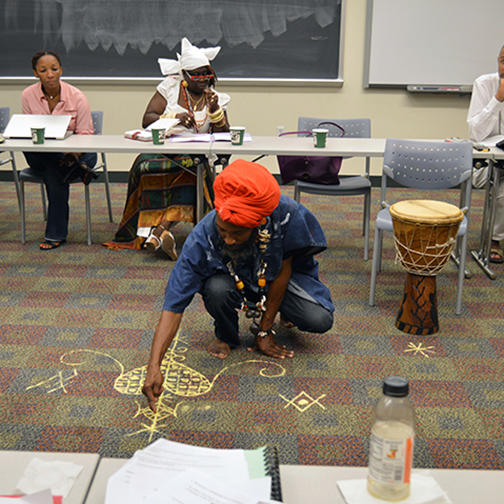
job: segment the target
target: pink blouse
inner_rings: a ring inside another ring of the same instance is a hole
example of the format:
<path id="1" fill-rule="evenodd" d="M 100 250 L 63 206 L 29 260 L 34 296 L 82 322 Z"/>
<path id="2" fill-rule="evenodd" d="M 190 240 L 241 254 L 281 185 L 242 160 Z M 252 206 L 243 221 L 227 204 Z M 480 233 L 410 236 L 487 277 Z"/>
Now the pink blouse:
<path id="1" fill-rule="evenodd" d="M 77 88 L 63 81 L 60 81 L 61 90 L 60 99 L 52 111 L 52 115 L 72 115 L 68 129 L 77 134 L 94 134 L 89 102 L 83 93 Z M 41 82 L 38 82 L 24 89 L 22 95 L 22 110 L 24 114 L 51 114 L 48 102 L 42 90 Z"/>

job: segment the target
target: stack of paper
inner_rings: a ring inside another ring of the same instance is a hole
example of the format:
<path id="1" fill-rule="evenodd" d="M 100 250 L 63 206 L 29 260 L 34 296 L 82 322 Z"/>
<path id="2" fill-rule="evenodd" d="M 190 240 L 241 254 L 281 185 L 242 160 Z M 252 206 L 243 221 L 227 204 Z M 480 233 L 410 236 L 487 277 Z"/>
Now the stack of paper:
<path id="1" fill-rule="evenodd" d="M 495 147 L 497 143 L 498 143 L 504 140 L 504 135 L 494 135 L 496 136 L 489 137 L 483 141 L 478 143 L 482 146 L 487 147 Z"/>
<path id="2" fill-rule="evenodd" d="M 194 142 L 192 141 L 201 142 L 211 142 L 224 141 L 231 142 L 231 137 L 230 132 L 201 133 L 193 133 L 189 132 L 177 133 L 175 131 L 169 139 L 170 142 Z M 245 133 L 244 138 L 244 142 L 252 141 L 252 137 L 249 133 Z"/>
<path id="3" fill-rule="evenodd" d="M 215 449 L 182 444 L 163 439 L 159 439 L 144 449 L 137 451 L 131 459 L 117 472 L 109 478 L 105 504 L 136 504 L 145 502 L 151 504 L 168 504 L 186 502 L 197 504 L 252 504 L 277 502 L 269 500 L 272 486 L 271 476 L 267 476 L 266 447 L 253 450 Z"/>
<path id="4" fill-rule="evenodd" d="M 179 121 L 178 119 L 170 118 L 161 118 L 151 124 L 145 129 L 139 129 L 129 130 L 124 133 L 124 137 L 128 138 L 143 141 L 152 141 L 152 134 L 151 130 L 157 128 L 166 130 L 166 136 L 176 133 L 184 129 L 182 128 L 177 128 Z"/>

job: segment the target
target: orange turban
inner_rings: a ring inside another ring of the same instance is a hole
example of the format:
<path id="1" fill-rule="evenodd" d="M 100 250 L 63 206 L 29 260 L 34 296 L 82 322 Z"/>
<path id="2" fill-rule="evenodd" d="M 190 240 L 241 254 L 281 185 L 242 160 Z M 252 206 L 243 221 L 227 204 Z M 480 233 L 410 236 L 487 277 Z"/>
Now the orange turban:
<path id="1" fill-rule="evenodd" d="M 270 215 L 277 206 L 280 199 L 280 187 L 271 173 L 262 165 L 241 159 L 237 159 L 226 167 L 216 178 L 213 186 L 215 195 L 215 207 L 221 219 L 240 227 L 253 228 L 258 226 L 264 217 Z"/>

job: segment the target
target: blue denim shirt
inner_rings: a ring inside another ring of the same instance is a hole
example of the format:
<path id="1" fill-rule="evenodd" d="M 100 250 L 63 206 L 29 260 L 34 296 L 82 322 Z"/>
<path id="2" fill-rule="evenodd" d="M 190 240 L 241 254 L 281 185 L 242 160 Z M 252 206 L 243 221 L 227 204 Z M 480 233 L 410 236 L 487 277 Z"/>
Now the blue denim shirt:
<path id="1" fill-rule="evenodd" d="M 327 245 L 321 226 L 311 212 L 291 198 L 282 195 L 278 206 L 267 219 L 266 225 L 272 237 L 262 258 L 267 265 L 266 272 L 267 287 L 277 276 L 281 269 L 283 260 L 292 257 L 292 274 L 287 288 L 300 296 L 323 306 L 332 312 L 334 308 L 328 288 L 318 280 L 318 264 L 313 255 L 326 249 Z M 216 214 L 215 210 L 208 214 L 195 227 L 186 240 L 181 253 L 172 271 L 165 291 L 164 310 L 182 313 L 197 292 L 201 292 L 203 285 L 208 278 L 216 274 L 229 273 L 219 245 L 221 241 L 216 226 Z M 247 288 L 253 292 L 258 292 L 257 275 L 260 258 L 257 252 L 251 260 L 234 269 Z"/>

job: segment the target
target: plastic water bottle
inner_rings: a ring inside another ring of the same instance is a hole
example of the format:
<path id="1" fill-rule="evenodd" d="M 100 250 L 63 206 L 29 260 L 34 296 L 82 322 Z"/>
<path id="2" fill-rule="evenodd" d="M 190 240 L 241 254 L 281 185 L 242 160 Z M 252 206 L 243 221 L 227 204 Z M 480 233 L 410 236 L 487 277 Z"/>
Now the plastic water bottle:
<path id="1" fill-rule="evenodd" d="M 369 458 L 368 491 L 374 496 L 387 501 L 397 501 L 407 498 L 410 493 L 410 480 L 413 456 L 415 429 L 414 409 L 408 396 L 409 386 L 407 379 L 399 377 L 389 377 L 383 381 L 383 395 L 376 406 L 374 412 L 374 421 L 371 431 Z"/>

